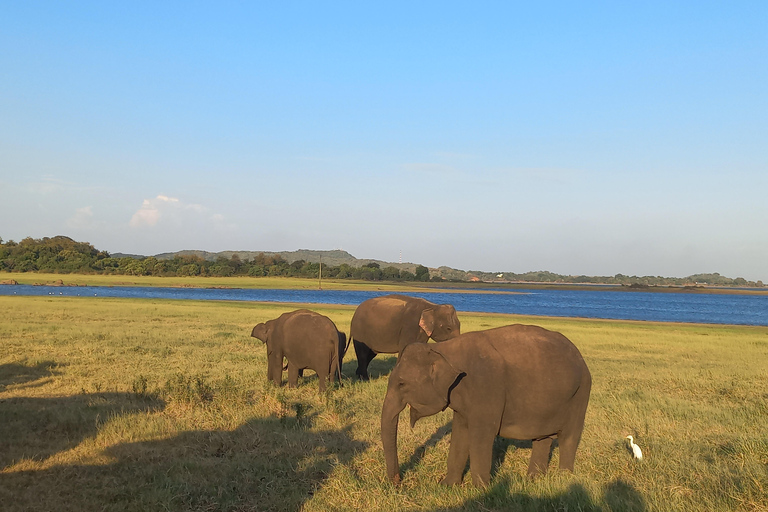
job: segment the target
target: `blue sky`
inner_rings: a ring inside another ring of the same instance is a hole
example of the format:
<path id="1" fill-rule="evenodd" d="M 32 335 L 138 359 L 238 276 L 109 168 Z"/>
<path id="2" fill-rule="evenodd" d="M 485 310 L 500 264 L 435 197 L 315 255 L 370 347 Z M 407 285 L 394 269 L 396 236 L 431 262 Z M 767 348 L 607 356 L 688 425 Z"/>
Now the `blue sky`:
<path id="1" fill-rule="evenodd" d="M 150 254 L 186 249 L 245 250 L 345 249 L 357 257 L 406 261 L 471 270 L 522 272 L 541 269 L 566 274 L 687 276 L 701 271 L 768 281 L 768 2 L 487 2 L 260 2 L 3 2 L 0 7 L 0 233 L 4 241 L 63 234 L 111 252 Z"/>

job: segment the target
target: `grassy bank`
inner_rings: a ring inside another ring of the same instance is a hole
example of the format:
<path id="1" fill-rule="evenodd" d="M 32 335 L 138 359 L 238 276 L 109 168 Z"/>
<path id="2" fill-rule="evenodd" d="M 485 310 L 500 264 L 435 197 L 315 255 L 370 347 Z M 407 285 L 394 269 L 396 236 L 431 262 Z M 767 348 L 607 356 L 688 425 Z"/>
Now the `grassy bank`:
<path id="1" fill-rule="evenodd" d="M 445 468 L 450 432 L 450 412 L 423 419 L 412 429 L 402 420 L 399 446 L 405 482 L 398 489 L 387 484 L 379 434 L 379 411 L 394 358 L 379 356 L 372 365 L 372 381 L 363 384 L 347 379 L 343 387 L 319 397 L 315 376 L 305 377 L 298 389 L 274 388 L 266 383 L 266 350 L 249 335 L 252 326 L 294 307 L 274 304 L 44 297 L 0 297 L 0 502 L 6 510 L 532 510 L 672 511 L 767 510 L 768 502 L 768 328 L 664 324 L 460 314 L 464 332 L 519 322 L 533 323 L 563 332 L 580 348 L 592 372 L 594 385 L 575 475 L 552 473 L 534 482 L 524 479 L 530 444 L 497 439 L 492 486 L 482 491 L 467 485 L 447 489 L 436 485 Z M 353 307 L 320 306 L 312 308 L 332 318 L 347 333 Z M 644 462 L 632 461 L 622 438 L 631 433 L 645 452 Z M 345 358 L 344 375 L 354 376 L 354 352 Z"/>
<path id="2" fill-rule="evenodd" d="M 62 280 L 64 286 L 139 286 L 156 287 L 243 288 L 266 289 L 318 289 L 320 282 L 316 279 L 277 277 L 249 277 L 245 276 L 229 277 L 202 277 L 198 276 L 172 277 L 84 274 L 16 273 L 0 272 L 0 281 L 13 279 L 20 284 L 52 284 Z M 419 285 L 413 285 L 409 283 L 371 282 L 348 280 L 322 280 L 322 288 L 330 290 L 385 290 L 395 292 L 418 289 Z"/>

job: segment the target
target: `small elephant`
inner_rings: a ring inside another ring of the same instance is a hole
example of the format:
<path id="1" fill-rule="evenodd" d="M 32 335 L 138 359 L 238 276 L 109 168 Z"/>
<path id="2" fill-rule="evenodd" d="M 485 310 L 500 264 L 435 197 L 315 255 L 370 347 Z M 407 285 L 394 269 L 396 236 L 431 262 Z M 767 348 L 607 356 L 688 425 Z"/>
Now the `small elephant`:
<path id="1" fill-rule="evenodd" d="M 289 386 L 296 387 L 299 377 L 307 367 L 318 374 L 320 392 L 325 392 L 327 379 L 332 383 L 337 376 L 341 381 L 341 369 L 343 357 L 347 347 L 345 334 L 337 330 L 336 326 L 329 318 L 312 311 L 302 309 L 282 314 L 276 319 L 257 324 L 252 331 L 251 336 L 260 339 L 267 345 L 268 361 L 268 379 L 273 381 L 278 386 L 282 384 L 283 358 L 287 359 L 288 378 Z"/>
<path id="2" fill-rule="evenodd" d="M 409 404 L 411 426 L 422 417 L 433 415 L 450 407 L 454 411 L 446 477 L 440 483 L 450 485 L 461 483 L 468 456 L 474 486 L 486 486 L 490 480 L 493 441 L 497 435 L 520 440 L 532 440 L 532 452 L 527 474 L 531 476 L 546 473 L 553 437 L 558 439 L 560 454 L 559 469 L 573 471 L 576 452 L 581 436 L 591 388 L 591 375 L 578 349 L 562 334 L 530 325 L 511 325 L 490 330 L 467 333 L 437 345 L 415 344 L 405 347 L 390 376 L 381 419 L 381 432 L 389 480 L 397 484 L 400 480 L 397 446 L 398 415 Z"/>
<path id="3" fill-rule="evenodd" d="M 439 343 L 460 335 L 460 322 L 453 306 L 447 304 L 437 305 L 424 299 L 400 295 L 387 295 L 366 300 L 357 307 L 351 321 L 350 338 L 353 342 L 358 361 L 357 376 L 364 380 L 369 380 L 368 367 L 373 358 L 379 353 L 401 353 L 405 346 L 411 343 L 426 343 L 430 337 Z"/>

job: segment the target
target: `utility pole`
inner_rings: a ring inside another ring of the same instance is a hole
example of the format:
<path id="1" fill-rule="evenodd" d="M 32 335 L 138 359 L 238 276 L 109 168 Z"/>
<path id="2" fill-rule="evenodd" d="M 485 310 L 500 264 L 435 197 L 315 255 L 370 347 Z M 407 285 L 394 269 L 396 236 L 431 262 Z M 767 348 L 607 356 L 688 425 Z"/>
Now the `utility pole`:
<path id="1" fill-rule="evenodd" d="M 320 256 L 320 260 L 319 277 L 319 290 L 322 290 L 322 256 Z"/>

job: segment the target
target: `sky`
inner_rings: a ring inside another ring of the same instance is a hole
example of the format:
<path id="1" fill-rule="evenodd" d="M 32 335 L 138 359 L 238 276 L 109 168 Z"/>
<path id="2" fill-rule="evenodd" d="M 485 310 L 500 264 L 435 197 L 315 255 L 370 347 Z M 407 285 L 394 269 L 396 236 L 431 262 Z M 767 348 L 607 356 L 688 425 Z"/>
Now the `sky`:
<path id="1" fill-rule="evenodd" d="M 105 251 L 149 255 L 186 249 L 275 251 L 343 249 L 358 257 L 473 270 L 519 272 L 542 270 L 571 275 L 655 275 L 678 277 L 711 272 L 768 283 L 768 1 L 691 1 L 607 2 L 0 2 L 0 236 L 4 241 L 65 235 Z"/>

